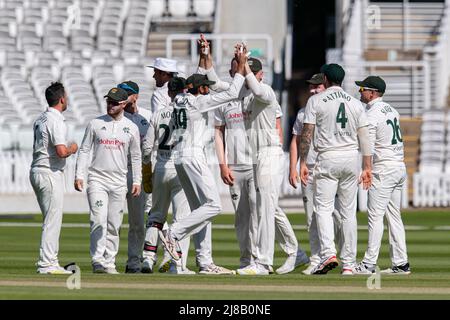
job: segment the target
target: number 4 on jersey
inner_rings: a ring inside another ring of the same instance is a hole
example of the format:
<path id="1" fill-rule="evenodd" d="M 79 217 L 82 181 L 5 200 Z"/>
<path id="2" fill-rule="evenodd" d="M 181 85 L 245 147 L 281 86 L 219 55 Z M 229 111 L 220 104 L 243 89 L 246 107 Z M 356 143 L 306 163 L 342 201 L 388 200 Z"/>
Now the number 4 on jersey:
<path id="1" fill-rule="evenodd" d="M 348 118 L 346 117 L 345 108 L 345 104 L 343 103 L 341 103 L 339 107 L 338 113 L 337 114 L 336 121 L 337 123 L 341 123 L 341 128 L 345 130 L 346 124 L 348 122 Z"/>

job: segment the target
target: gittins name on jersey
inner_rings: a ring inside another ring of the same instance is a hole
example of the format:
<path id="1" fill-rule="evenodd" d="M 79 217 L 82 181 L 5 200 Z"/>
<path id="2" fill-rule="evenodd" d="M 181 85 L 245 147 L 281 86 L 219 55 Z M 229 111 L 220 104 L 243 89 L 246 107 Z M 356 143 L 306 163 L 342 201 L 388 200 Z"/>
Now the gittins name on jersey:
<path id="1" fill-rule="evenodd" d="M 342 98 L 350 102 L 352 97 L 348 95 L 344 92 L 340 91 L 336 91 L 328 95 L 322 99 L 324 103 L 331 101 L 332 101 L 338 98 Z"/>

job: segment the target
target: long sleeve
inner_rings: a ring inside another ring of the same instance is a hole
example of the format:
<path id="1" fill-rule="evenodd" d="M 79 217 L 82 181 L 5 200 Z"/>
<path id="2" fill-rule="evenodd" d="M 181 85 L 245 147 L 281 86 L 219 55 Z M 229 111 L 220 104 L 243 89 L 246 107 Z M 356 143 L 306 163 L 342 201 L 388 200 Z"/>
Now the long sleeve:
<path id="1" fill-rule="evenodd" d="M 139 132 L 137 129 L 132 136 L 131 136 L 129 148 L 130 156 L 131 160 L 133 180 L 133 184 L 140 185 L 141 185 L 142 177 L 142 159 L 140 145 L 140 141 Z"/>
<path id="2" fill-rule="evenodd" d="M 215 84 L 210 87 L 213 90 L 217 92 L 222 92 L 228 90 L 230 86 L 230 83 L 221 80 L 216 73 L 214 68 L 207 69 L 199 68 L 198 72 L 207 76 L 208 80 L 213 81 L 215 81 Z"/>
<path id="3" fill-rule="evenodd" d="M 376 153 L 375 152 L 375 144 L 377 129 L 377 119 L 374 117 L 368 116 L 368 121 L 369 123 L 368 128 L 368 132 L 369 136 L 368 137 L 369 141 L 368 142 L 370 147 L 371 153 L 372 154 Z"/>
<path id="4" fill-rule="evenodd" d="M 79 150 L 76 165 L 76 173 L 75 178 L 85 180 L 85 172 L 88 165 L 87 163 L 89 158 L 90 152 L 94 141 L 95 133 L 93 127 L 92 122 L 90 122 L 87 127 Z"/>
<path id="5" fill-rule="evenodd" d="M 145 136 L 142 142 L 142 161 L 145 165 L 146 164 L 150 163 L 151 159 L 151 154 L 153 150 L 154 146 L 155 136 L 155 124 L 154 126 L 155 120 L 154 122 L 153 116 L 150 120 L 150 122 L 149 127 Z"/>
<path id="6" fill-rule="evenodd" d="M 238 98 L 240 90 L 244 83 L 244 78 L 241 74 L 237 73 L 234 78 L 228 90 L 218 93 L 214 94 L 204 95 L 197 96 L 195 107 L 201 112 L 206 112 L 215 109 L 221 105 L 227 102 Z"/>
<path id="7" fill-rule="evenodd" d="M 273 102 L 276 98 L 275 94 L 273 90 L 270 86 L 264 84 L 258 81 L 253 73 L 249 73 L 245 78 L 246 78 L 247 84 L 250 89 L 255 97 L 257 99 L 266 104 L 269 104 Z"/>

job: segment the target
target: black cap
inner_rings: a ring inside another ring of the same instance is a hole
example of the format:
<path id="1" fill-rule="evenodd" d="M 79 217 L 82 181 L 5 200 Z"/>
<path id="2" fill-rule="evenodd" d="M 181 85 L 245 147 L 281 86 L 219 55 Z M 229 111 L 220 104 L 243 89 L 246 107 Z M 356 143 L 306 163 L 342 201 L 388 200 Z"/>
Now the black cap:
<path id="1" fill-rule="evenodd" d="M 187 78 L 186 82 L 186 86 L 188 89 L 193 88 L 197 88 L 201 86 L 209 86 L 215 84 L 215 82 L 213 81 L 208 80 L 207 76 L 206 75 L 198 74 L 194 74 Z"/>
<path id="2" fill-rule="evenodd" d="M 386 89 L 386 84 L 384 80 L 380 77 L 378 76 L 368 76 L 368 77 L 361 81 L 354 81 L 357 86 L 365 88 L 371 90 L 377 91 L 381 93 L 384 93 Z"/>
<path id="3" fill-rule="evenodd" d="M 183 90 L 186 86 L 186 79 L 185 79 L 181 77 L 175 77 L 171 79 L 170 79 L 168 83 L 168 90 L 171 91 L 178 91 Z"/>
<path id="4" fill-rule="evenodd" d="M 256 73 L 262 70 L 262 65 L 261 61 L 255 58 L 252 57 L 248 59 L 248 63 L 250 68 L 253 73 Z"/>
<path id="5" fill-rule="evenodd" d="M 116 87 L 123 89 L 127 91 L 128 95 L 137 94 L 139 94 L 139 87 L 136 82 L 130 81 L 125 81 L 121 83 Z"/>
<path id="6" fill-rule="evenodd" d="M 111 100 L 119 102 L 124 101 L 128 99 L 128 94 L 126 90 L 119 88 L 113 88 L 109 90 L 108 94 L 103 97 L 106 98 L 110 98 Z"/>
<path id="7" fill-rule="evenodd" d="M 326 64 L 321 67 L 320 72 L 323 73 L 330 82 L 341 84 L 345 76 L 345 71 L 340 65 L 332 63 L 330 64 Z"/>
<path id="8" fill-rule="evenodd" d="M 324 82 L 324 75 L 321 73 L 317 73 L 319 74 L 315 74 L 310 78 L 312 79 L 306 80 L 307 83 L 315 85 L 323 84 Z"/>

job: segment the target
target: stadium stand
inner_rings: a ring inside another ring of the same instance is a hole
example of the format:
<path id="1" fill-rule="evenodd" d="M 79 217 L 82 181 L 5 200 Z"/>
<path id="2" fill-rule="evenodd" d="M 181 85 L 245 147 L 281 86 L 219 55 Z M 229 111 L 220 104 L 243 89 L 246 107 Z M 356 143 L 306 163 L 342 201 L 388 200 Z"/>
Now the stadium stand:
<path id="1" fill-rule="evenodd" d="M 337 42 L 337 49 L 331 50 L 327 53 L 327 61 L 342 63 L 347 71 L 344 87 L 352 94 L 357 95 L 357 88 L 353 82 L 369 74 L 378 75 L 384 78 L 388 85 L 384 99 L 392 104 L 400 113 L 408 176 L 408 194 L 414 206 L 440 206 L 448 204 L 449 187 L 443 187 L 449 179 L 446 175 L 449 144 L 446 115 L 449 104 L 449 64 L 450 54 L 448 41 L 450 29 L 449 20 L 450 14 L 448 1 L 396 2 L 345 0 L 340 3 L 338 8 L 340 25 Z"/>

